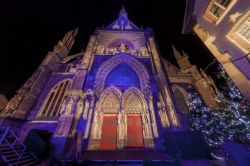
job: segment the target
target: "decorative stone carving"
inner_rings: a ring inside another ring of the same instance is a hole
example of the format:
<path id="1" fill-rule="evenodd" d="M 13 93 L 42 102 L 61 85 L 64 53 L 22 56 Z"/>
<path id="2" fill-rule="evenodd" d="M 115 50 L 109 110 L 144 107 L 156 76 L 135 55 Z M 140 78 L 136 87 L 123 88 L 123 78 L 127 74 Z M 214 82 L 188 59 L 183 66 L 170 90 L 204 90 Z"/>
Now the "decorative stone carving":
<path id="1" fill-rule="evenodd" d="M 102 45 L 98 45 L 96 49 L 96 54 L 101 55 L 104 53 L 104 46 Z"/>
<path id="2" fill-rule="evenodd" d="M 108 88 L 100 95 L 100 105 L 102 112 L 107 113 L 118 113 L 118 112 L 120 108 L 120 99 L 122 94 L 118 88 L 113 86 L 112 86 Z"/>
<path id="3" fill-rule="evenodd" d="M 151 94 L 149 97 L 149 106 L 151 117 L 152 122 L 153 132 L 154 136 L 157 137 L 159 136 L 158 133 L 157 125 L 156 124 L 155 113 L 153 103 L 153 98 Z"/>
<path id="4" fill-rule="evenodd" d="M 72 98 L 71 97 L 66 107 L 66 111 L 65 114 L 67 115 L 71 115 L 72 114 L 72 110 L 74 102 Z"/>
<path id="5" fill-rule="evenodd" d="M 75 115 L 75 118 L 78 120 L 80 117 L 83 110 L 83 100 L 79 100 L 77 104 L 77 111 Z"/>
<path id="6" fill-rule="evenodd" d="M 86 100 L 84 109 L 83 118 L 85 121 L 87 118 L 89 107 L 89 102 L 90 101 Z"/>
<path id="7" fill-rule="evenodd" d="M 74 43 L 75 37 L 76 36 L 78 32 L 78 28 L 74 29 L 76 30 L 72 30 L 67 33 L 64 37 L 62 41 L 62 42 L 68 49 L 69 50 L 70 50 Z"/>
<path id="8" fill-rule="evenodd" d="M 90 109 L 88 116 L 90 118 L 87 119 L 87 123 L 84 135 L 84 138 L 87 139 L 89 135 L 91 122 L 92 112 L 93 114 L 93 109 Z M 95 111 L 100 112 L 100 104 L 98 100 L 96 103 Z"/>
<path id="9" fill-rule="evenodd" d="M 127 117 L 124 111 L 121 111 L 118 115 L 118 139 L 126 139 L 127 127 Z"/>
<path id="10" fill-rule="evenodd" d="M 126 47 L 125 43 L 121 43 L 119 49 L 120 52 L 125 53 L 126 51 Z"/>
<path id="11" fill-rule="evenodd" d="M 104 62 L 98 70 L 97 72 L 95 84 L 95 90 L 97 95 L 98 95 L 103 91 L 104 87 L 104 83 L 108 74 L 118 65 L 122 63 L 125 63 L 129 65 L 137 74 L 140 79 L 141 88 L 144 94 L 147 94 L 149 91 L 149 76 L 147 70 L 144 66 L 143 64 L 133 57 L 132 57 L 128 55 L 121 54 L 116 56 L 115 56 Z"/>
<path id="12" fill-rule="evenodd" d="M 12 114 L 13 112 L 13 111 L 17 110 L 19 106 L 25 97 L 30 91 L 39 77 L 41 73 L 41 71 L 39 68 L 26 82 L 17 92 L 15 96 L 11 99 L 4 109 L 4 111 L 2 113 L 3 116 L 8 116 Z"/>
<path id="13" fill-rule="evenodd" d="M 118 22 L 117 20 L 116 22 L 112 27 L 112 29 L 120 29 L 120 25 L 119 27 Z"/>
<path id="14" fill-rule="evenodd" d="M 147 111 L 142 114 L 143 129 L 144 138 L 152 138 L 151 128 L 150 125 L 151 124 L 150 121 L 151 123 L 149 113 Z"/>
<path id="15" fill-rule="evenodd" d="M 144 110 L 147 104 L 146 105 L 145 99 L 142 93 L 138 88 L 132 87 L 125 91 L 125 92 L 122 97 L 122 102 L 123 110 L 127 113 L 142 113 Z"/>
<path id="16" fill-rule="evenodd" d="M 140 50 L 140 55 L 143 56 L 148 56 L 148 51 L 146 47 L 142 47 Z"/>
<path id="17" fill-rule="evenodd" d="M 67 93 L 68 96 L 73 96 L 78 97 L 83 99 L 87 94 L 86 94 L 81 90 L 71 90 L 67 91 Z"/>
<path id="18" fill-rule="evenodd" d="M 132 27 L 129 22 L 128 22 L 126 26 L 125 27 L 126 30 L 131 30 L 132 28 Z"/>
<path id="19" fill-rule="evenodd" d="M 93 128 L 92 131 L 92 139 L 100 139 L 101 137 L 101 131 L 102 117 L 103 113 L 102 112 L 97 110 L 97 111 L 94 112 L 94 115 L 92 127 Z"/>
<path id="20" fill-rule="evenodd" d="M 165 127 L 170 127 L 170 124 L 167 113 L 166 114 L 165 104 L 164 104 L 162 96 L 160 95 L 159 97 L 159 101 L 157 103 L 159 116 L 160 116 L 162 126 Z"/>

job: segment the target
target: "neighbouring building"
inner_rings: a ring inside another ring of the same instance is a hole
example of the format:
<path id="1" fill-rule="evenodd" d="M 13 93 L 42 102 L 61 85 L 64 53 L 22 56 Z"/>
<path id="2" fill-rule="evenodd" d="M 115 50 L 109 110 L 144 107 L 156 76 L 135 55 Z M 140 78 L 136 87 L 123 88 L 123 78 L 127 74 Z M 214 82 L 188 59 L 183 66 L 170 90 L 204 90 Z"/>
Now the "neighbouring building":
<path id="1" fill-rule="evenodd" d="M 24 140 L 32 129 L 46 131 L 52 135 L 50 140 L 55 146 L 54 152 L 60 159 L 75 153 L 79 154 L 78 159 L 98 160 L 105 159 L 124 159 L 165 160 L 170 158 L 164 154 L 163 133 L 174 133 L 180 131 L 185 131 L 189 132 L 185 117 L 188 113 L 189 93 L 194 91 L 199 94 L 206 105 L 213 109 L 218 105 L 214 99 L 218 91 L 212 79 L 194 65 L 190 64 L 187 53 L 181 53 L 173 47 L 173 53 L 178 63 L 179 69 L 161 57 L 152 29 L 141 30 L 127 18 L 127 12 L 123 8 L 115 21 L 106 27 L 102 28 L 97 28 L 91 37 L 85 51 L 73 55 L 69 54 L 79 29 L 68 32 L 47 56 L 35 72 L 18 91 L 1 113 L 1 127 L 9 127 L 17 133 L 18 137 Z"/>
<path id="2" fill-rule="evenodd" d="M 223 67 L 244 96 L 245 96 L 248 101 L 250 101 L 250 0 L 188 0 L 186 2 L 186 8 L 183 29 L 183 34 L 190 33 L 196 33 L 198 36 L 207 47 L 217 60 Z"/>

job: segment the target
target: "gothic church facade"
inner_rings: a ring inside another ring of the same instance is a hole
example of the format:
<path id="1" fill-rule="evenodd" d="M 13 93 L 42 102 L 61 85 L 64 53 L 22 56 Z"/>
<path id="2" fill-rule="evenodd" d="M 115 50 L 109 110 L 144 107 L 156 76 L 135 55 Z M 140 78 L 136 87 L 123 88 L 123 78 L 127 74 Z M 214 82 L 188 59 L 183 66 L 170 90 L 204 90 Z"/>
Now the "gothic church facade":
<path id="1" fill-rule="evenodd" d="M 180 53 L 173 47 L 174 55 L 178 63 L 179 69 L 161 57 L 157 45 L 152 29 L 141 30 L 128 19 L 126 11 L 122 9 L 117 19 L 107 27 L 97 29 L 91 37 L 85 51 L 70 56 L 70 50 L 73 45 L 78 29 L 68 32 L 64 37 L 47 56 L 35 72 L 20 89 L 1 112 L 1 126 L 12 128 L 20 138 L 24 139 L 32 129 L 45 130 L 51 133 L 51 141 L 55 146 L 55 153 L 59 156 L 64 156 L 69 150 L 75 137 L 78 152 L 101 150 L 151 149 L 163 151 L 162 136 L 166 131 L 187 130 L 182 117 L 188 113 L 188 94 L 189 90 L 197 91 L 208 107 L 216 107 L 216 103 L 213 99 L 216 95 L 217 89 L 211 78 L 204 73 L 199 71 L 195 65 L 190 64 L 186 53 Z"/>

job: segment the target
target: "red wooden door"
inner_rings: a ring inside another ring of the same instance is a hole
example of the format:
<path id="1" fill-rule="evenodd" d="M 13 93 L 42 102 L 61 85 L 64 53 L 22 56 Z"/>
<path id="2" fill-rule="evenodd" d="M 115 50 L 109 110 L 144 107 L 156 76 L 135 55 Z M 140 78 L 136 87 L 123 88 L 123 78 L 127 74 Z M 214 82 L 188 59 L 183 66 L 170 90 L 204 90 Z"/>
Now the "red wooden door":
<path id="1" fill-rule="evenodd" d="M 127 146 L 130 147 L 144 147 L 143 143 L 143 139 L 142 126 L 141 118 L 140 114 L 128 114 L 127 117 L 127 132 L 128 142 Z"/>
<path id="2" fill-rule="evenodd" d="M 117 115 L 104 115 L 103 119 L 102 132 L 100 143 L 100 149 L 116 149 L 117 145 Z"/>

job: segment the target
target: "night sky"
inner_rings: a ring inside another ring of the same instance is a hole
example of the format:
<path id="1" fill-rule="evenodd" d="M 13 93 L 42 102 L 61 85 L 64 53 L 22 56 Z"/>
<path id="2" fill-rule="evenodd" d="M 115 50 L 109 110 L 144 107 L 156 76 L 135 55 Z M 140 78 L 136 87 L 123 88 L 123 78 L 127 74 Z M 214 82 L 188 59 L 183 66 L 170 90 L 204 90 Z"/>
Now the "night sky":
<path id="1" fill-rule="evenodd" d="M 78 0 L 65 2 L 52 0 L 48 2 L 44 1 L 6 1 L 1 1 L 0 8 L 0 16 L 1 20 L 0 33 L 0 70 L 1 74 L 0 81 L 0 93 L 5 93 L 9 99 L 14 93 L 30 76 L 34 72 L 48 52 L 53 50 L 53 48 L 57 43 L 69 30 L 79 27 L 79 33 L 71 53 L 73 54 L 85 49 L 90 36 L 94 31 L 96 27 L 106 26 L 116 19 L 123 3 L 128 14 L 129 19 L 139 27 L 143 27 L 144 29 L 148 26 L 153 28 L 163 57 L 172 63 L 176 64 L 172 53 L 171 44 L 175 45 L 178 50 L 183 50 L 189 54 L 191 63 L 195 64 L 201 68 L 205 68 L 213 58 L 205 46 L 196 35 L 182 35 L 182 26 L 185 8 L 185 0 L 166 1 L 160 0 L 150 0 L 146 1 L 140 0 L 90 0 L 92 1 Z"/>

